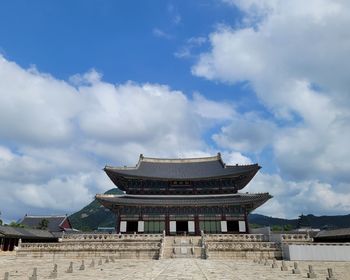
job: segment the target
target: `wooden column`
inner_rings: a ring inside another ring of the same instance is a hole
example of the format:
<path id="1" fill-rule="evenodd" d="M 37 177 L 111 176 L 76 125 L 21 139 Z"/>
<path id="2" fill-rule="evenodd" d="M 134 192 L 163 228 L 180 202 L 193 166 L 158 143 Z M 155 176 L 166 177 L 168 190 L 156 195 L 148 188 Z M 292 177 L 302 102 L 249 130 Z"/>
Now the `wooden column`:
<path id="1" fill-rule="evenodd" d="M 245 219 L 246 229 L 246 233 L 249 233 L 250 231 L 249 227 L 248 218 L 247 210 L 245 208 Z"/>
<path id="2" fill-rule="evenodd" d="M 195 229 L 195 235 L 198 236 L 200 235 L 200 231 L 199 220 L 198 211 L 195 212 L 197 212 L 194 217 Z"/>
<path id="3" fill-rule="evenodd" d="M 115 212 L 115 229 L 116 233 L 119 233 L 120 231 L 120 211 L 118 210 L 116 211 Z"/>
<path id="4" fill-rule="evenodd" d="M 15 240 L 16 239 L 10 238 L 9 243 L 9 251 L 13 251 L 14 250 Z"/>
<path id="5" fill-rule="evenodd" d="M 165 215 L 165 232 L 168 237 L 170 234 L 170 224 L 169 224 L 170 222 L 168 208 Z"/>
<path id="6" fill-rule="evenodd" d="M 3 251 L 8 251 L 9 247 L 9 239 L 10 238 L 6 237 L 4 239 L 3 247 Z"/>

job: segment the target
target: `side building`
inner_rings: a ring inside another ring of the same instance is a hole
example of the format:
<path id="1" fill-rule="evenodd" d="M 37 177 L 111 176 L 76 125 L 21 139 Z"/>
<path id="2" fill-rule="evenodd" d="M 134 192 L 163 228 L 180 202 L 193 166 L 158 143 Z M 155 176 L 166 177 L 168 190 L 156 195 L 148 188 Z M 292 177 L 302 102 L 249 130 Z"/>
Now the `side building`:
<path id="1" fill-rule="evenodd" d="M 256 194 L 239 192 L 249 183 L 261 167 L 257 164 L 245 165 L 226 165 L 222 160 L 220 153 L 215 156 L 200 158 L 176 159 L 170 159 L 148 158 L 140 155 L 139 161 L 135 167 L 113 167 L 107 166 L 103 169 L 116 186 L 126 193 L 121 195 L 107 195 L 99 194 L 95 197 L 103 205 L 116 214 L 116 232 L 127 233 L 160 233 L 165 231 L 166 235 L 186 234 L 191 235 L 200 235 L 201 231 L 205 233 L 249 233 L 247 217 L 249 213 L 264 203 L 272 197 L 269 193 L 260 193 Z"/>

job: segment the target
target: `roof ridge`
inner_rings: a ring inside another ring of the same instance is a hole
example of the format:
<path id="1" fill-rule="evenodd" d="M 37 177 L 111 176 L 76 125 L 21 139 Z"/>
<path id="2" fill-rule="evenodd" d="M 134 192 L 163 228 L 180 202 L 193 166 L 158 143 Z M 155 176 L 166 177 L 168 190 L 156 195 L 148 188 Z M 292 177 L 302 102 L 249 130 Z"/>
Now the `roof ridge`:
<path id="1" fill-rule="evenodd" d="M 162 158 L 148 157 L 144 157 L 141 153 L 139 161 L 142 162 L 152 162 L 179 163 L 183 163 L 187 162 L 188 163 L 195 162 L 199 162 L 214 161 L 221 160 L 221 155 L 219 152 L 218 154 L 214 156 L 200 157 L 180 158 Z"/>
<path id="2" fill-rule="evenodd" d="M 64 218 L 68 216 L 64 215 L 27 215 L 23 218 L 43 218 L 41 217 L 48 218 Z"/>
<path id="3" fill-rule="evenodd" d="M 224 168 L 226 166 L 221 157 L 221 153 L 219 152 L 214 156 L 203 157 L 193 158 L 195 157 L 189 158 L 164 158 L 146 157 L 142 154 L 140 154 L 138 163 L 134 166 L 112 166 L 106 165 L 104 169 L 105 171 L 106 169 L 107 168 L 111 169 L 128 170 L 133 170 L 138 169 L 140 165 L 142 162 L 161 163 L 196 163 L 201 162 L 216 161 L 220 161 Z"/>

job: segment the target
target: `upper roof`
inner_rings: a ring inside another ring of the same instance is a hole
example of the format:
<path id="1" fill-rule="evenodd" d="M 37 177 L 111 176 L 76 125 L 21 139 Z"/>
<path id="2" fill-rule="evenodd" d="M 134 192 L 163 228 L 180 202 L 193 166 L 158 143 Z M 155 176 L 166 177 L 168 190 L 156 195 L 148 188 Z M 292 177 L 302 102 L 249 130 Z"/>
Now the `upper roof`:
<path id="1" fill-rule="evenodd" d="M 69 226 L 70 224 L 68 217 L 64 215 L 60 216 L 32 216 L 26 215 L 20 223 L 30 228 L 38 228 L 43 219 L 48 221 L 48 225 L 47 230 L 51 232 L 59 232 L 65 229 L 63 225 L 66 220 L 68 220 Z"/>
<path id="2" fill-rule="evenodd" d="M 176 159 L 166 159 L 152 158 L 144 157 L 141 153 L 139 161 L 135 167 L 116 167 L 106 166 L 104 169 L 107 174 L 112 180 L 115 176 L 131 178 L 144 178 L 172 180 L 190 180 L 229 177 L 238 176 L 247 173 L 253 173 L 253 177 L 261 167 L 257 164 L 245 165 L 226 165 L 222 160 L 220 153 L 215 156 L 211 157 Z"/>

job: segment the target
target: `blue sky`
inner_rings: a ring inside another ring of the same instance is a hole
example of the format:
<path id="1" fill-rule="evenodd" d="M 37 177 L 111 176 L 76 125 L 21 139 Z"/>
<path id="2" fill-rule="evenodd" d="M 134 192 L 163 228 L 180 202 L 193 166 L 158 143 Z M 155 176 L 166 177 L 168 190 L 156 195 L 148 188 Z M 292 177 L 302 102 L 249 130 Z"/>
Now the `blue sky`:
<path id="1" fill-rule="evenodd" d="M 147 156 L 174 157 L 208 156 L 220 151 L 228 164 L 258 162 L 263 168 L 247 188 L 251 192 L 269 192 L 275 197 L 256 212 L 273 216 L 294 217 L 302 213 L 327 214 L 346 214 L 350 211 L 349 176 L 349 94 L 348 90 L 349 46 L 347 42 L 350 32 L 345 27 L 350 21 L 350 17 L 344 12 L 349 4 L 345 1 L 245 1 L 235 0 L 209 1 L 9 1 L 0 3 L 0 189 L 0 209 L 5 220 L 15 220 L 26 214 L 50 214 L 74 212 L 90 201 L 95 194 L 113 187 L 101 170 L 104 165 L 135 165 L 140 152 Z"/>

